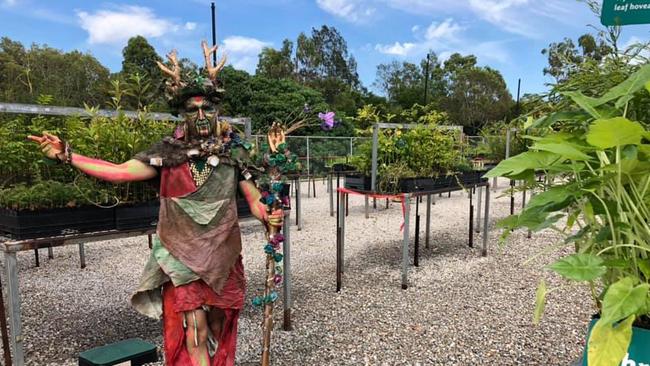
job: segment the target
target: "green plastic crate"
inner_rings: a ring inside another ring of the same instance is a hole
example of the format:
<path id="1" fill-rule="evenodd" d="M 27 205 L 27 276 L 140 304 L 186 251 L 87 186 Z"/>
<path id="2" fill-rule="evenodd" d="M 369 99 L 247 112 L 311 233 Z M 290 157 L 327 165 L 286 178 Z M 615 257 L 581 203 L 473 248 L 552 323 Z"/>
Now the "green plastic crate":
<path id="1" fill-rule="evenodd" d="M 156 346 L 139 339 L 130 339 L 82 352 L 79 356 L 79 366 L 110 366 L 131 361 L 129 365 L 136 366 L 140 366 L 144 364 L 158 361 Z"/>

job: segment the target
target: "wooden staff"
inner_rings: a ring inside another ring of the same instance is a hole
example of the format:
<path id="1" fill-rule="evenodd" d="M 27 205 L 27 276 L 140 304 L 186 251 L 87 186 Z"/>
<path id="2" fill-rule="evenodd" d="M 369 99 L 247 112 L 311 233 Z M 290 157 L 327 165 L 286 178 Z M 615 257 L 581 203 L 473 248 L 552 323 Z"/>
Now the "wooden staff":
<path id="1" fill-rule="evenodd" d="M 263 335 L 262 366 L 270 366 L 270 349 L 271 337 L 273 326 L 273 314 L 274 302 L 270 301 L 265 301 L 264 310 Z M 264 299 L 267 300 L 275 288 L 275 283 L 274 279 L 275 275 L 275 258 L 273 254 L 267 254 L 266 268 L 267 272 L 264 295 Z M 280 232 L 280 228 L 268 224 L 267 229 L 267 241 L 271 241 L 272 237 Z"/>
<path id="2" fill-rule="evenodd" d="M 267 257 L 266 269 L 267 271 L 264 295 L 263 343 L 262 358 L 262 366 L 270 366 L 270 349 L 271 337 L 273 326 L 273 313 L 274 301 L 268 301 L 271 294 L 275 289 L 275 258 L 273 253 L 269 253 Z M 285 143 L 285 132 L 282 128 L 279 123 L 274 123 L 271 128 L 267 136 L 269 147 L 272 153 L 277 152 L 277 148 L 280 144 Z M 281 233 L 281 226 L 275 226 L 268 223 L 267 225 L 266 238 L 268 243 L 276 235 Z M 273 204 L 269 205 L 267 210 L 270 215 L 275 211 L 282 208 L 282 200 L 276 199 Z M 279 177 L 280 173 L 277 169 L 272 169 L 269 173 L 273 176 Z"/>

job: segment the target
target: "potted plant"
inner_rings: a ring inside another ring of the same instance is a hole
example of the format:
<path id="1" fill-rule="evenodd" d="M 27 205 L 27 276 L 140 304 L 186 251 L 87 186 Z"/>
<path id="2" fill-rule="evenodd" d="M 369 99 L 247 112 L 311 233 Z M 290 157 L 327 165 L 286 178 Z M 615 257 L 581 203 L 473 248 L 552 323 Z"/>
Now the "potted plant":
<path id="1" fill-rule="evenodd" d="M 529 126 L 549 130 L 544 136 L 534 138 L 530 150 L 502 162 L 485 176 L 526 180 L 528 186 L 538 192 L 520 214 L 508 217 L 499 224 L 504 229 L 504 239 L 513 229 L 524 228 L 534 231 L 553 228 L 565 236 L 564 244 L 573 247 L 576 252 L 552 263 L 548 268 L 568 280 L 585 284 L 590 290 L 596 316 L 590 328 L 583 364 L 591 366 L 610 365 L 650 364 L 648 349 L 650 317 L 650 168 L 650 131 L 646 128 L 648 120 L 639 122 L 628 119 L 636 100 L 648 97 L 643 85 L 650 86 L 650 65 L 645 65 L 623 82 L 599 97 L 588 97 L 579 92 L 563 93 L 574 102 L 571 106 L 539 119 Z M 538 286 L 535 321 L 539 321 L 544 309 L 546 295 L 555 290 L 548 288 L 543 279 Z M 537 184 L 535 177 L 536 170 L 544 171 L 545 180 Z M 560 118 L 565 128 L 552 130 Z"/>

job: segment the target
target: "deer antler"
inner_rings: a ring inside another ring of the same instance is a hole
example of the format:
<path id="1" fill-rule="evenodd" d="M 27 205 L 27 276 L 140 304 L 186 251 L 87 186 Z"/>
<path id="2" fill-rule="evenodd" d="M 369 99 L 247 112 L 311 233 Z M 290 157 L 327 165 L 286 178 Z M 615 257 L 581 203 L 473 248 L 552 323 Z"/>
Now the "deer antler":
<path id="1" fill-rule="evenodd" d="M 171 52 L 166 55 L 167 59 L 172 63 L 172 70 L 159 61 L 156 61 L 159 68 L 165 73 L 171 77 L 172 81 L 172 85 L 180 86 L 181 80 L 181 69 L 179 64 L 177 58 L 176 50 L 172 50 Z"/>
<path id="2" fill-rule="evenodd" d="M 205 66 L 209 76 L 210 80 L 215 81 L 218 74 L 223 68 L 228 58 L 225 56 L 218 62 L 216 66 L 211 66 L 210 56 L 218 51 L 218 46 L 216 45 L 209 48 L 207 43 L 204 39 L 201 44 L 202 45 L 205 61 Z"/>

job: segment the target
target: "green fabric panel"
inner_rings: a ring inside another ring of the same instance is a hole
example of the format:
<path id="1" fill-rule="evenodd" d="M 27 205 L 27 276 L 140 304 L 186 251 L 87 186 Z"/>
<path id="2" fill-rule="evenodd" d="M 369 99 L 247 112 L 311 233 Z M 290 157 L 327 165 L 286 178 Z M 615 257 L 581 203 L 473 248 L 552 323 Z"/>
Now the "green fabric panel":
<path id="1" fill-rule="evenodd" d="M 207 225 L 220 219 L 226 211 L 228 203 L 235 198 L 233 194 L 233 188 L 236 184 L 235 173 L 235 168 L 224 164 L 220 164 L 214 168 L 207 181 L 194 192 L 184 197 L 174 198 L 173 201 L 181 207 L 186 214 L 191 217 L 193 221 L 201 225 Z"/>
<path id="2" fill-rule="evenodd" d="M 174 286 L 180 286 L 200 279 L 201 278 L 180 261 L 173 256 L 162 244 L 160 240 L 157 236 L 153 236 L 152 254 L 153 256 L 162 270 L 171 280 Z"/>
<path id="3" fill-rule="evenodd" d="M 213 202 L 206 202 L 180 198 L 173 198 L 173 201 L 181 207 L 185 212 L 185 213 L 191 217 L 193 221 L 201 225 L 206 225 L 210 223 L 218 213 L 224 204 L 226 204 L 231 200 L 224 200 Z"/>

